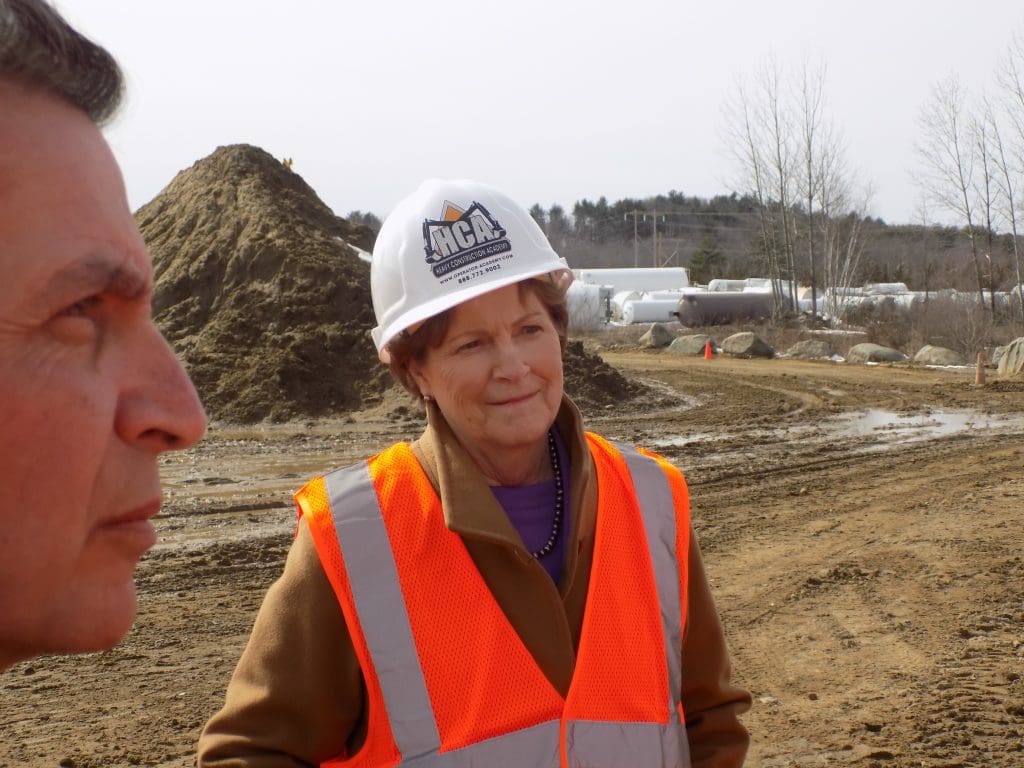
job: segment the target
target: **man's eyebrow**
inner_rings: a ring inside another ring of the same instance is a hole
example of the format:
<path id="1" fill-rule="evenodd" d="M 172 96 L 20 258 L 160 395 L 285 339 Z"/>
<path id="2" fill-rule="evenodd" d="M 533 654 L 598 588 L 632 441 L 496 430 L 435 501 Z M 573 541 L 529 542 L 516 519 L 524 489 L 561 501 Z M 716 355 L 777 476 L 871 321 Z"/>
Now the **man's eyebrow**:
<path id="1" fill-rule="evenodd" d="M 101 256 L 92 256 L 75 263 L 56 273 L 46 286 L 46 294 L 62 298 L 68 295 L 83 294 L 109 293 L 124 299 L 135 299 L 145 294 L 149 288 L 149 282 L 144 275 L 133 269 L 125 267 L 109 258 Z"/>

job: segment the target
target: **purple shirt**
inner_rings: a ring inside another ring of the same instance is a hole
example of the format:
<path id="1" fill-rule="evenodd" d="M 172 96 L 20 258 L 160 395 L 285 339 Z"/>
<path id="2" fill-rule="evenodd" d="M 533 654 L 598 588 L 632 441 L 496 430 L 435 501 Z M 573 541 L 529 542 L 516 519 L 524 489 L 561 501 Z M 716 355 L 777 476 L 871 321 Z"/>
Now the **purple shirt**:
<path id="1" fill-rule="evenodd" d="M 533 552 L 541 549 L 549 538 L 553 523 L 556 496 L 555 483 L 553 479 L 538 483 L 516 487 L 492 486 L 491 490 L 522 539 L 527 550 Z M 556 428 L 554 435 L 559 457 L 564 493 L 561 532 L 553 551 L 538 560 L 557 586 L 561 577 L 565 554 L 565 540 L 571 529 L 568 518 L 569 509 L 570 463 L 567 449 Z"/>

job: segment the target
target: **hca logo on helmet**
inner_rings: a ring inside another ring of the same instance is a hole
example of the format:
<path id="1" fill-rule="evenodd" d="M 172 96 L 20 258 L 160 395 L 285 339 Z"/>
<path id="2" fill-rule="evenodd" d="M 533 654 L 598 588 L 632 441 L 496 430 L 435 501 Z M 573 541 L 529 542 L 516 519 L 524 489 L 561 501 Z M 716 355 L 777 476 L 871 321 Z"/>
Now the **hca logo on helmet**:
<path id="1" fill-rule="evenodd" d="M 439 278 L 476 262 L 511 251 L 506 230 L 481 203 L 475 201 L 465 210 L 446 200 L 441 220 L 425 220 L 423 224 L 424 249 L 434 275 Z"/>
<path id="2" fill-rule="evenodd" d="M 384 222 L 375 242 L 371 262 L 371 289 L 374 311 L 378 324 L 370 333 L 383 361 L 388 362 L 387 344 L 397 335 L 417 326 L 428 318 L 482 294 L 519 281 L 545 276 L 565 291 L 573 277 L 565 260 L 556 254 L 538 224 L 521 205 L 491 186 L 470 180 L 429 179 L 411 195 L 401 200 Z"/>

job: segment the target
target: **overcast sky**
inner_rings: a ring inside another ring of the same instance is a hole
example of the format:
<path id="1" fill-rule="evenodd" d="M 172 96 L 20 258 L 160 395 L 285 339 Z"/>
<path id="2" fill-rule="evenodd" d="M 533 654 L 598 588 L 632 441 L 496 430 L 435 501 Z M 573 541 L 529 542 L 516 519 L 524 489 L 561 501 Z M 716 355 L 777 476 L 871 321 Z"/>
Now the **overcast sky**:
<path id="1" fill-rule="evenodd" d="M 911 180 L 917 111 L 934 83 L 954 70 L 971 91 L 987 87 L 1012 31 L 1024 27 L 1022 0 L 870 0 L 841 4 L 816 0 L 718 1 L 480 0 L 476 2 L 241 0 L 57 0 L 66 18 L 113 52 L 128 75 L 128 104 L 107 134 L 124 171 L 133 209 L 151 200 L 180 171 L 224 144 L 247 142 L 294 161 L 294 167 L 338 215 L 365 209 L 383 216 L 427 176 L 471 177 L 500 186 L 525 205 L 558 203 L 569 209 L 579 199 L 642 197 L 673 190 L 704 197 L 729 192 L 734 170 L 723 140 L 722 104 L 739 79 L 750 80 L 769 54 L 795 70 L 805 55 L 827 62 L 827 110 L 846 135 L 849 161 L 875 188 L 871 213 L 892 223 L 916 221 L 918 193 Z"/>

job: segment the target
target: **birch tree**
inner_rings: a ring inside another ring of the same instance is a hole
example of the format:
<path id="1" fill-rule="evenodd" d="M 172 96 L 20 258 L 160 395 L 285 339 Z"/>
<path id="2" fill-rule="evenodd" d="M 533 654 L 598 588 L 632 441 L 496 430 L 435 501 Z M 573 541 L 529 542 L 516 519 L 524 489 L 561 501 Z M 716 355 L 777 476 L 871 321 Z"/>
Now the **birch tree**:
<path id="1" fill-rule="evenodd" d="M 991 312 L 994 318 L 996 312 L 995 283 L 994 223 L 993 219 L 994 207 L 994 181 L 993 176 L 995 169 L 992 160 L 990 144 L 990 125 L 983 112 L 982 117 L 972 119 L 970 130 L 974 155 L 978 170 L 975 179 L 974 193 L 977 200 L 980 217 L 984 224 L 985 230 L 986 257 L 988 261 L 988 286 Z"/>
<path id="2" fill-rule="evenodd" d="M 973 182 L 972 146 L 967 134 L 968 119 L 965 114 L 966 95 L 954 73 L 934 86 L 928 99 L 918 113 L 918 124 L 920 132 L 916 150 L 923 169 L 917 180 L 924 193 L 940 207 L 954 214 L 965 224 L 969 238 L 980 303 L 985 304 L 982 274 L 975 231 L 976 203 Z"/>
<path id="3" fill-rule="evenodd" d="M 781 67 L 775 59 L 768 59 L 754 75 L 752 92 L 739 80 L 734 95 L 726 105 L 726 134 L 730 143 L 729 150 L 737 160 L 740 170 L 736 186 L 745 194 L 751 194 L 758 202 L 760 237 L 768 262 L 776 309 L 784 306 L 793 311 L 796 307 L 796 269 L 794 255 L 793 201 L 797 169 L 794 159 L 793 119 L 788 97 L 783 88 Z"/>
<path id="4" fill-rule="evenodd" d="M 823 304 L 824 314 L 834 318 L 843 317 L 845 300 L 859 273 L 861 258 L 868 240 L 865 224 L 872 194 L 870 185 L 856 192 L 857 181 L 847 166 L 841 140 L 833 135 L 821 155 L 822 161 L 819 167 L 821 214 L 819 218 L 822 246 L 823 281 L 826 287 Z"/>
<path id="5" fill-rule="evenodd" d="M 1024 31 L 1019 31 L 1013 35 L 1007 50 L 998 66 L 996 80 L 1000 91 L 1003 113 L 1010 127 L 1011 136 L 1005 143 L 999 128 L 999 122 L 991 108 L 987 110 L 994 142 L 995 157 L 1004 212 L 1010 222 L 1012 239 L 1012 255 L 1015 267 L 1018 299 L 1022 325 L 1024 322 L 1024 282 L 1021 269 L 1021 252 L 1017 224 L 1017 197 L 1024 175 Z"/>
<path id="6" fill-rule="evenodd" d="M 796 269 L 794 251 L 791 204 L 793 196 L 794 174 L 791 119 L 783 99 L 780 67 L 776 59 L 769 59 L 762 68 L 758 77 L 758 83 L 764 103 L 767 128 L 769 167 L 771 171 L 771 179 L 782 237 L 782 250 L 788 287 L 788 300 L 790 310 L 796 309 Z"/>
<path id="7" fill-rule="evenodd" d="M 826 69 L 824 62 L 805 61 L 795 77 L 785 77 L 782 67 L 773 59 L 768 60 L 755 72 L 750 90 L 741 79 L 725 107 L 725 135 L 740 172 L 733 190 L 753 196 L 758 204 L 761 240 L 767 256 L 778 307 L 788 297 L 788 307 L 795 309 L 797 280 L 801 273 L 796 260 L 797 248 L 806 248 L 806 274 L 812 289 L 812 308 L 816 314 L 819 306 L 818 289 L 823 279 L 826 287 L 849 287 L 855 278 L 865 239 L 861 219 L 867 210 L 853 205 L 852 178 L 845 160 L 846 146 L 825 111 Z M 836 305 L 825 301 L 829 315 L 836 316 Z"/>
<path id="8" fill-rule="evenodd" d="M 812 318 L 817 316 L 817 280 L 815 250 L 815 207 L 819 205 L 822 165 L 825 159 L 822 150 L 823 133 L 825 129 L 823 113 L 825 76 L 826 68 L 823 61 L 813 65 L 805 57 L 797 86 L 796 100 L 800 118 L 800 151 L 802 166 L 801 184 L 802 199 L 806 204 L 806 240 L 812 303 Z"/>
<path id="9" fill-rule="evenodd" d="M 745 194 L 750 194 L 757 202 L 759 233 L 762 248 L 765 255 L 773 292 L 774 306 L 778 309 L 783 303 L 782 278 L 777 231 L 771 205 L 769 186 L 769 168 L 765 153 L 766 141 L 764 127 L 763 110 L 749 93 L 742 81 L 737 81 L 736 89 L 725 105 L 725 119 L 728 148 L 739 168 L 738 176 L 731 185 Z"/>

